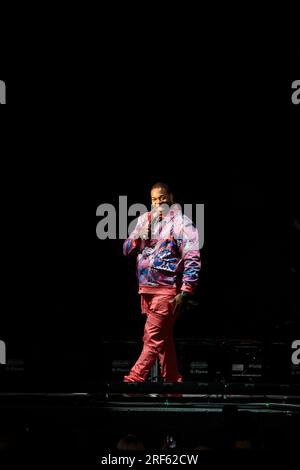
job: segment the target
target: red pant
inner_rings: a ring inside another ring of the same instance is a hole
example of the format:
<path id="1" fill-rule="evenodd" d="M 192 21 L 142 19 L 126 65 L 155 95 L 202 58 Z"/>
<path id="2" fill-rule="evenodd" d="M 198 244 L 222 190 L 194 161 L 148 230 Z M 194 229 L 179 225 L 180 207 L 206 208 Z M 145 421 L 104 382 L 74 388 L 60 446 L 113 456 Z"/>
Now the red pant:
<path id="1" fill-rule="evenodd" d="M 141 294 L 141 300 L 142 312 L 147 315 L 144 331 L 143 342 L 144 342 L 143 349 L 140 356 L 128 375 L 124 377 L 124 381 L 144 382 L 149 372 L 157 357 L 159 357 L 162 377 L 166 380 L 173 382 L 182 382 L 182 378 L 178 371 L 175 347 L 173 337 L 173 327 L 175 319 L 172 312 L 173 307 L 170 303 L 174 298 L 174 294 Z"/>

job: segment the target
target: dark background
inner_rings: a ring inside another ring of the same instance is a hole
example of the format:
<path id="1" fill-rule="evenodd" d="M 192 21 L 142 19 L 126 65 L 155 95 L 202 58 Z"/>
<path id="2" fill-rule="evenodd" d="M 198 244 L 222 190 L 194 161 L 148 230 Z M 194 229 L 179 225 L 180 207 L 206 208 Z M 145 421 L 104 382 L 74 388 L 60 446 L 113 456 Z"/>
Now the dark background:
<path id="1" fill-rule="evenodd" d="M 198 294 L 199 307 L 187 313 L 177 325 L 176 335 L 185 338 L 215 337 L 294 340 L 299 323 L 299 231 L 294 222 L 299 219 L 297 161 L 299 108 L 291 103 L 291 83 L 298 77 L 299 49 L 293 45 L 280 48 L 230 45 L 206 48 L 176 46 L 149 42 L 145 45 L 113 43 L 110 52 L 104 47 L 97 64 L 85 57 L 86 62 L 73 73 L 63 57 L 52 58 L 57 68 L 51 68 L 47 59 L 25 63 L 25 57 L 1 73 L 7 85 L 7 104 L 2 122 L 2 140 L 6 143 L 2 175 L 3 264 L 1 338 L 7 342 L 9 354 L 16 358 L 26 357 L 27 364 L 68 364 L 80 360 L 82 369 L 87 366 L 88 373 L 101 378 L 104 357 L 101 347 L 103 339 L 140 339 L 143 323 L 139 308 L 134 262 L 123 257 L 121 240 L 98 240 L 94 233 L 99 218 L 94 219 L 96 208 L 102 203 L 117 204 L 119 195 L 128 195 L 128 204 L 137 202 L 149 203 L 149 189 L 158 180 L 167 181 L 179 202 L 205 203 L 205 237 Z"/>

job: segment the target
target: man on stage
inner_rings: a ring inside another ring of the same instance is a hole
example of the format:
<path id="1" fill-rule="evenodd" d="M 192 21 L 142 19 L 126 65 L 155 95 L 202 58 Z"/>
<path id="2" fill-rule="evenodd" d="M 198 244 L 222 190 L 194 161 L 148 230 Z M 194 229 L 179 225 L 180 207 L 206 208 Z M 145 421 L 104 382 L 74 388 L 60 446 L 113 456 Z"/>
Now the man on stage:
<path id="1" fill-rule="evenodd" d="M 183 214 L 179 205 L 173 203 L 173 195 L 166 183 L 156 183 L 151 190 L 151 198 L 152 210 L 139 217 L 136 227 L 124 243 L 124 255 L 137 255 L 137 272 L 142 313 L 147 315 L 144 331 L 143 342 L 143 349 L 140 356 L 128 375 L 124 377 L 124 382 L 141 382 L 145 381 L 155 360 L 159 357 L 161 374 L 165 382 L 182 382 L 182 377 L 179 373 L 173 336 L 173 327 L 175 320 L 184 308 L 189 297 L 193 295 L 197 285 L 201 263 L 200 264 L 199 238 L 197 229 L 190 219 Z"/>

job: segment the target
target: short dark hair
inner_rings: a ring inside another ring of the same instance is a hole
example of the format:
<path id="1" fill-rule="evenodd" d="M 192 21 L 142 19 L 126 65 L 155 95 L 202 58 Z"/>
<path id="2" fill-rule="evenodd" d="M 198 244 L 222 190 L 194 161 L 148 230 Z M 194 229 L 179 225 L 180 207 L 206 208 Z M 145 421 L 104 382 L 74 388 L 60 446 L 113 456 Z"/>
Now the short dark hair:
<path id="1" fill-rule="evenodd" d="M 172 190 L 171 190 L 169 185 L 163 182 L 159 182 L 155 183 L 151 188 L 151 192 L 154 189 L 161 188 L 165 190 L 168 194 L 172 194 Z"/>

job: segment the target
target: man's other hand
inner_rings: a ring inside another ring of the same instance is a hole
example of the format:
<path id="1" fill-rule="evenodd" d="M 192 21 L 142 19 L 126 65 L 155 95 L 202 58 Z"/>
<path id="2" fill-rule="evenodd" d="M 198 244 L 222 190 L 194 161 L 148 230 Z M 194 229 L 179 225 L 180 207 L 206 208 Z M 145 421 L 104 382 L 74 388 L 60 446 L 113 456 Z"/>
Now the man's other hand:
<path id="1" fill-rule="evenodd" d="M 187 297 L 184 296 L 180 293 L 175 296 L 175 298 L 169 303 L 171 304 L 173 308 L 172 313 L 174 316 L 179 317 L 183 311 L 186 305 L 187 301 Z"/>

